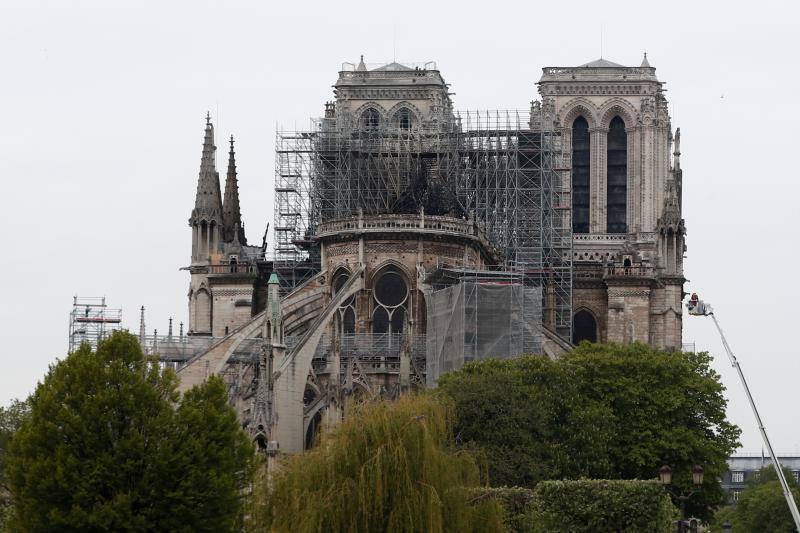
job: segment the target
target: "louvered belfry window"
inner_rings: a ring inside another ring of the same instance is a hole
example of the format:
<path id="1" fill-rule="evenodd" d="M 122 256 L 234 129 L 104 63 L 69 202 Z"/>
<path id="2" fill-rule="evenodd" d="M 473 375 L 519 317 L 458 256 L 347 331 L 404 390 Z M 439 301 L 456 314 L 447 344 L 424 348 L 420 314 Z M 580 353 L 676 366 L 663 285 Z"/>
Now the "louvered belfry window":
<path id="1" fill-rule="evenodd" d="M 611 120 L 608 133 L 607 152 L 607 233 L 627 233 L 627 135 L 624 123 L 618 116 Z"/>
<path id="2" fill-rule="evenodd" d="M 572 224 L 574 233 L 589 233 L 589 210 L 590 188 L 590 140 L 588 123 L 584 117 L 577 117 L 573 123 L 572 130 Z"/>

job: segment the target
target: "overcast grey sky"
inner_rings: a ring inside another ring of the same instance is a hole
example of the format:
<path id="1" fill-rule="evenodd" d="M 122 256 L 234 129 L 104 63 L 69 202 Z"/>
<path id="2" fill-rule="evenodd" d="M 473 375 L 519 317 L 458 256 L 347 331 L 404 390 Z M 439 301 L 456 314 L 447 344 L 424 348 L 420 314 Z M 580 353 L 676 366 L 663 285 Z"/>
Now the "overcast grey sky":
<path id="1" fill-rule="evenodd" d="M 166 331 L 168 317 L 186 321 L 188 274 L 177 269 L 189 263 L 191 241 L 187 220 L 193 205 L 206 110 L 210 110 L 217 126 L 218 168 L 224 174 L 227 135 L 236 135 L 242 209 L 250 242 L 258 242 L 272 214 L 273 148 L 276 125 L 304 127 L 311 116 L 320 116 L 342 61 L 357 61 L 361 53 L 370 62 L 399 61 L 437 61 L 459 109 L 528 108 L 543 66 L 574 66 L 598 58 L 602 26 L 604 58 L 627 65 L 639 65 L 643 50 L 667 86 L 674 126 L 681 126 L 684 176 L 684 214 L 688 229 L 686 270 L 689 290 L 696 290 L 714 306 L 747 375 L 777 451 L 800 451 L 800 426 L 795 408 L 800 374 L 795 306 L 800 297 L 795 275 L 800 257 L 796 230 L 799 207 L 797 105 L 789 105 L 800 82 L 797 59 L 798 11 L 791 3 L 695 2 L 251 2 L 44 2 L 0 0 L 0 171 L 2 178 L 0 289 L 0 405 L 31 392 L 51 362 L 65 354 L 72 295 L 106 296 L 112 306 L 122 307 L 126 325 L 137 330 L 139 306 L 146 305 L 148 330 Z M 685 317 L 684 339 L 712 352 L 728 392 L 730 418 L 742 427 L 744 451 L 761 450 L 757 428 L 710 319 Z"/>

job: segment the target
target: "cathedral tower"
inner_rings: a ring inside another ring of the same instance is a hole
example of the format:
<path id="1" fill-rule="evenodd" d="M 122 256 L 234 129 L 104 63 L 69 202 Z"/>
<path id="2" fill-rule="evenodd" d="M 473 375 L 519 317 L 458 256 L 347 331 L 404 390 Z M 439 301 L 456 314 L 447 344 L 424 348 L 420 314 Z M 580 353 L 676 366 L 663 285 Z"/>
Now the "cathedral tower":
<path id="1" fill-rule="evenodd" d="M 252 317 L 253 286 L 256 278 L 256 260 L 261 248 L 247 245 L 239 202 L 238 183 L 233 140 L 231 136 L 224 202 L 220 189 L 220 183 L 215 161 L 214 128 L 209 115 L 207 115 L 199 176 L 195 204 L 188 223 L 192 229 L 192 254 L 189 269 L 191 276 L 189 294 L 189 335 L 222 337 Z"/>
<path id="2" fill-rule="evenodd" d="M 683 295 L 683 261 L 685 228 L 681 213 L 681 176 L 677 136 L 674 158 L 670 154 L 673 138 L 663 85 L 645 57 L 639 67 L 627 67 L 602 59 L 576 67 L 545 67 L 539 83 L 543 113 L 555 117 L 563 127 L 565 156 L 570 168 L 574 244 L 573 341 L 628 342 L 639 341 L 663 348 L 681 348 L 681 303 Z"/>

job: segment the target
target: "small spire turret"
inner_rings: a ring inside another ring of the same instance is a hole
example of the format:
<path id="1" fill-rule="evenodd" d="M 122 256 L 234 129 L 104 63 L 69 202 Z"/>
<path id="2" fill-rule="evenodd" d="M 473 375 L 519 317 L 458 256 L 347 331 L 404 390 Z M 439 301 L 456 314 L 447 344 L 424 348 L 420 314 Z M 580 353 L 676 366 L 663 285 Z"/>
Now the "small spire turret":
<path id="1" fill-rule="evenodd" d="M 647 59 L 647 52 L 644 52 L 644 55 L 643 60 L 640 66 L 640 68 L 652 68 Z"/>
<path id="2" fill-rule="evenodd" d="M 222 209 L 222 199 L 220 191 L 219 175 L 216 169 L 215 158 L 214 129 L 209 112 L 207 113 L 200 169 L 197 188 L 195 204 L 188 223 L 193 228 L 192 253 L 192 261 L 206 261 L 219 243 L 219 232 L 223 222 Z"/>
<path id="3" fill-rule="evenodd" d="M 199 177 L 195 205 L 190 222 L 199 221 L 204 218 L 208 221 L 214 220 L 220 223 L 222 208 L 219 179 L 215 163 L 214 129 L 209 112 L 207 114 Z"/>
<path id="4" fill-rule="evenodd" d="M 241 216 L 234 146 L 234 138 L 231 134 L 230 141 L 230 146 L 228 166 L 223 204 L 224 238 L 226 242 L 238 241 L 242 245 L 246 245 L 246 238 Z"/>

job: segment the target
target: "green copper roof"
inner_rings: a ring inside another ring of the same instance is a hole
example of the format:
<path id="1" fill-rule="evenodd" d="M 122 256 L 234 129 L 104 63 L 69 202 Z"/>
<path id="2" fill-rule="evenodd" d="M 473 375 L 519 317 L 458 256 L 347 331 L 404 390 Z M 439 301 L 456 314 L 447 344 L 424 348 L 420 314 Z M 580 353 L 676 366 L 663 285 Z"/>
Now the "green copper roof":
<path id="1" fill-rule="evenodd" d="M 279 284 L 279 281 L 277 276 L 276 273 L 273 272 L 270 276 L 268 282 L 268 284 Z"/>

